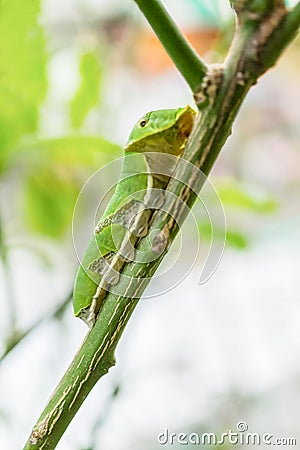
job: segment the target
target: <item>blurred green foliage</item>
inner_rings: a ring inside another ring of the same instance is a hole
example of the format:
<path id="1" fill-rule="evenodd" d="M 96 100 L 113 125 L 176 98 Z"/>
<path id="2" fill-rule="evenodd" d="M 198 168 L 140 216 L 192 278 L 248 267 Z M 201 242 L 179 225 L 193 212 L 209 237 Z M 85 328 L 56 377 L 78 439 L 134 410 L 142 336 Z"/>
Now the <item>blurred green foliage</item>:
<path id="1" fill-rule="evenodd" d="M 81 187 L 92 172 L 108 161 L 120 155 L 119 147 L 98 136 L 88 136 L 78 135 L 42 140 L 37 138 L 39 131 L 40 108 L 43 104 L 47 88 L 47 69 L 48 57 L 43 29 L 39 23 L 40 1 L 2 0 L 0 19 L 0 53 L 1 63 L 0 90 L 0 170 L 17 169 L 21 189 L 17 196 L 21 199 L 23 217 L 19 216 L 23 229 L 25 224 L 30 231 L 56 238 L 62 237 L 67 227 L 70 227 L 75 202 Z M 102 70 L 98 55 L 93 51 L 81 55 L 79 62 L 80 85 L 69 105 L 70 118 L 74 128 L 80 128 L 92 108 L 99 105 Z"/>
<path id="2" fill-rule="evenodd" d="M 27 155 L 32 157 L 24 182 L 24 187 L 22 191 L 25 220 L 26 225 L 32 230 L 53 237 L 59 237 L 63 235 L 66 229 L 70 229 L 75 202 L 85 179 L 88 175 L 104 163 L 120 155 L 120 148 L 100 137 L 70 137 L 37 141 L 31 150 Z M 37 153 L 40 155 L 38 160 L 34 157 Z"/>
<path id="3" fill-rule="evenodd" d="M 269 213 L 275 211 L 278 205 L 275 199 L 268 193 L 261 190 L 259 191 L 253 187 L 247 186 L 231 179 L 226 180 L 215 180 L 214 184 L 218 192 L 221 202 L 225 205 L 230 205 L 231 207 L 242 208 L 258 213 Z"/>
<path id="4" fill-rule="evenodd" d="M 227 226 L 225 231 L 226 241 L 226 245 L 242 250 L 249 246 L 250 240 L 250 234 L 245 230 L 243 230 L 241 226 L 237 225 L 238 229 L 234 228 L 230 219 L 234 211 L 238 211 L 241 214 L 255 215 L 267 214 L 275 212 L 279 205 L 271 194 L 261 189 L 258 192 L 257 187 L 247 185 L 231 178 L 225 179 L 214 178 L 213 184 L 218 194 L 219 199 L 223 206 L 227 222 Z M 222 241 L 224 238 L 224 230 L 222 226 L 215 222 L 211 224 L 208 219 L 199 218 L 197 224 L 199 232 L 200 238 L 207 241 L 214 239 Z M 209 199 L 212 207 L 217 198 L 213 197 Z"/>
<path id="5" fill-rule="evenodd" d="M 101 87 L 104 67 L 100 59 L 101 51 L 99 47 L 81 53 L 78 62 L 79 86 L 69 103 L 66 114 L 77 134 L 57 138 L 43 139 L 39 138 L 39 113 L 44 101 L 47 88 L 47 64 L 52 55 L 46 53 L 46 42 L 42 28 L 39 23 L 40 1 L 21 2 L 20 0 L 2 0 L 0 20 L 0 55 L 2 64 L 0 80 L 0 143 L 1 149 L 0 170 L 15 168 L 18 173 L 20 191 L 16 194 L 21 201 L 23 216 L 19 219 L 23 230 L 25 225 L 32 232 L 55 238 L 61 238 L 70 227 L 75 202 L 81 188 L 90 175 L 102 165 L 120 155 L 122 149 L 98 135 L 94 136 L 79 134 L 89 114 L 101 104 Z M 216 185 L 220 198 L 226 208 L 241 208 L 253 213 L 263 213 L 272 212 L 277 204 L 267 196 L 260 196 L 231 180 L 217 180 Z M 227 232 L 227 244 L 240 249 L 247 247 L 248 238 L 242 231 L 229 228 Z M 212 231 L 209 222 L 199 221 L 199 231 L 203 239 L 211 239 Z M 213 237 L 222 239 L 224 232 L 214 224 Z"/>
<path id="6" fill-rule="evenodd" d="M 210 222 L 198 221 L 198 228 L 200 239 L 210 242 L 213 238 L 218 240 L 223 241 L 224 237 L 224 229 L 216 224 L 213 224 L 213 229 Z M 227 228 L 225 231 L 226 244 L 232 247 L 239 249 L 245 249 L 248 245 L 248 239 L 246 235 L 239 231 Z"/>
<path id="7" fill-rule="evenodd" d="M 100 88 L 102 71 L 100 66 L 99 57 L 93 52 L 82 54 L 80 62 L 80 68 L 81 82 L 77 92 L 71 102 L 70 107 L 72 125 L 76 128 L 80 128 L 91 109 L 99 104 L 100 98 Z"/>
<path id="8" fill-rule="evenodd" d="M 26 181 L 26 188 L 24 192 L 25 200 L 25 205 L 26 223 L 30 226 L 32 230 L 55 237 L 60 236 L 72 219 L 72 213 L 78 192 L 72 180 L 52 167 L 31 175 Z"/>
<path id="9" fill-rule="evenodd" d="M 21 136 L 35 132 L 38 126 L 39 111 L 40 103 L 44 99 L 47 85 L 46 72 L 46 62 L 45 41 L 42 29 L 38 22 L 38 15 L 40 8 L 40 1 L 38 0 L 28 2 L 20 0 L 1 0 L 0 27 L 0 57 L 1 63 L 0 86 L 0 170 L 3 170 L 9 152 L 18 141 Z"/>

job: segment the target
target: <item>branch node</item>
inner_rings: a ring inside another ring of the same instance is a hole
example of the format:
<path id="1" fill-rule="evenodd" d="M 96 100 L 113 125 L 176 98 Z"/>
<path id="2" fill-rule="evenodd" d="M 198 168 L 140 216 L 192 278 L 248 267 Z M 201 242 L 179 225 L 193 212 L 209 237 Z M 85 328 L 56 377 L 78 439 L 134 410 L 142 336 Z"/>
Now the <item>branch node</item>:
<path id="1" fill-rule="evenodd" d="M 200 110 L 204 109 L 208 104 L 212 104 L 221 85 L 223 80 L 224 72 L 224 68 L 223 64 L 215 63 L 207 66 L 207 72 L 202 82 L 198 91 L 194 95 L 194 99 L 197 105 Z"/>
<path id="2" fill-rule="evenodd" d="M 231 3 L 239 20 L 242 22 L 248 22 L 246 23 L 255 22 L 261 22 L 273 12 L 279 9 L 282 9 L 286 11 L 285 3 L 284 0 L 232 0 Z"/>

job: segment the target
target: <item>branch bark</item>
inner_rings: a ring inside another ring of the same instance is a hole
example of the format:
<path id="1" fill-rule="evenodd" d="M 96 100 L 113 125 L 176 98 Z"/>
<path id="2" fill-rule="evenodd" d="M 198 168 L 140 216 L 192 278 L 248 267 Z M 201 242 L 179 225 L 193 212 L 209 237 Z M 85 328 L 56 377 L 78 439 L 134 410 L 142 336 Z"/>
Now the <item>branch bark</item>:
<path id="1" fill-rule="evenodd" d="M 299 4 L 290 12 L 286 10 L 283 2 L 274 0 L 270 9 L 270 0 L 262 0 L 258 2 L 254 0 L 237 0 L 232 2 L 237 16 L 236 32 L 228 55 L 223 65 L 210 65 L 195 93 L 195 100 L 202 112 L 198 117 L 183 157 L 207 175 L 210 171 L 223 145 L 230 134 L 233 122 L 243 101 L 249 90 L 265 70 L 275 62 L 296 33 L 300 23 Z M 93 328 L 87 335 L 84 342 L 33 429 L 24 449 L 54 449 L 62 435 L 93 386 L 115 363 L 114 352 L 121 335 L 145 288 L 163 258 L 164 253 L 145 268 L 142 263 L 130 263 L 125 265 L 123 273 L 132 279 L 129 283 L 119 286 L 126 292 L 127 298 L 109 293 Z M 179 164 L 168 189 L 177 199 L 181 198 L 183 207 L 179 208 L 171 204 L 177 211 L 176 222 L 167 212 L 159 211 L 155 214 L 150 231 L 160 228 L 171 244 L 178 231 L 178 226 L 186 217 L 188 209 L 185 205 L 191 207 L 206 177 L 196 177 L 193 169 L 186 170 Z M 165 31 L 160 36 L 164 45 L 170 49 L 174 28 L 165 15 Z M 144 13 L 148 10 L 146 1 L 136 0 Z M 147 1 L 159 8 L 160 14 L 165 14 L 158 1 Z M 146 241 L 142 239 L 137 247 L 142 251 Z M 190 85 L 189 76 L 184 69 L 182 73 Z M 176 63 L 178 55 L 172 54 Z M 171 34 L 168 39 L 168 28 Z M 177 179 L 185 181 L 179 183 Z"/>

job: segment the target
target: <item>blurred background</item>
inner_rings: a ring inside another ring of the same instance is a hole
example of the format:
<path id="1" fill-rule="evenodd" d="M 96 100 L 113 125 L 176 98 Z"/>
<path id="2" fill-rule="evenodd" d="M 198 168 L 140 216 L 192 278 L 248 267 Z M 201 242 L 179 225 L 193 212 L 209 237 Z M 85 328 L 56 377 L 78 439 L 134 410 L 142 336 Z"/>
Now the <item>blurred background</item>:
<path id="1" fill-rule="evenodd" d="M 57 448 L 64 450 L 161 449 L 156 436 L 163 431 L 192 433 L 236 431 L 237 422 L 247 422 L 249 432 L 270 433 L 279 438 L 300 438 L 299 415 L 300 373 L 299 236 L 300 150 L 299 146 L 300 58 L 298 38 L 287 50 L 274 69 L 268 72 L 250 92 L 234 125 L 233 133 L 223 150 L 210 177 L 224 208 L 226 219 L 226 247 L 218 269 L 205 284 L 199 285 L 199 278 L 212 238 L 208 217 L 195 209 L 194 217 L 201 241 L 201 250 L 194 263 L 189 255 L 199 237 L 188 222 L 184 230 L 184 245 L 175 265 L 171 265 L 156 283 L 156 292 L 183 279 L 175 288 L 149 300 L 141 301 L 129 323 L 117 350 L 117 365 L 96 386 L 71 424 Z M 8 450 L 21 448 L 47 400 L 85 336 L 87 329 L 81 321 L 74 318 L 70 298 L 78 262 L 72 241 L 72 219 L 76 200 L 81 189 L 95 171 L 119 157 L 133 125 L 146 111 L 194 104 L 189 89 L 132 1 L 60 0 L 27 2 L 16 0 L 1 4 L 0 21 L 1 74 L 0 79 L 0 308 L 0 447 Z M 234 18 L 228 0 L 169 0 L 164 3 L 194 47 L 209 62 L 223 62 L 233 34 Z M 91 208 L 118 177 L 118 171 L 104 170 L 98 189 L 89 191 L 80 215 L 76 214 L 76 245 L 85 246 L 93 232 L 88 219 L 96 213 Z M 220 241 L 216 253 L 221 254 L 224 228 L 213 212 L 219 199 L 208 194 L 204 202 L 213 220 L 214 241 Z M 181 448 L 178 442 L 163 448 Z"/>

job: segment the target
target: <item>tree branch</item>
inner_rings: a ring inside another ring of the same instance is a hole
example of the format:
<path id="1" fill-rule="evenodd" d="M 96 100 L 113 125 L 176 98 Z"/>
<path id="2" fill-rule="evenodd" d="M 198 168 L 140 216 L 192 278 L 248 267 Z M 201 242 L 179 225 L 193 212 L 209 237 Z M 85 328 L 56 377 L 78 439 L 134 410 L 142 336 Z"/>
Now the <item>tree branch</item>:
<path id="1" fill-rule="evenodd" d="M 264 70 L 266 70 L 275 64 L 279 56 L 284 50 L 291 42 L 296 36 L 299 30 L 300 20 L 300 2 L 298 2 L 296 6 L 290 11 L 284 17 L 280 26 L 275 29 L 270 39 L 266 43 L 261 52 L 261 59 L 264 65 Z"/>
<path id="2" fill-rule="evenodd" d="M 223 65 L 210 65 L 195 96 L 196 101 L 203 112 L 198 115 L 195 126 L 182 158 L 192 163 L 205 174 L 209 173 L 223 145 L 230 134 L 233 122 L 243 101 L 249 90 L 266 68 L 264 64 L 260 64 L 264 48 L 270 46 L 275 32 L 279 33 L 278 27 L 286 27 L 290 20 L 295 30 L 298 19 L 294 17 L 296 13 L 291 17 L 286 10 L 282 14 L 282 3 L 275 0 L 274 8 L 266 14 L 266 9 L 253 19 L 252 11 L 245 9 L 247 4 L 267 4 L 268 0 L 257 2 L 242 1 L 234 1 L 234 6 L 245 5 L 243 10 L 237 8 L 238 23 L 235 36 L 228 57 Z M 114 351 L 124 329 L 142 294 L 166 252 L 147 265 L 135 262 L 125 264 L 123 272 L 130 280 L 128 284 L 123 276 L 118 286 L 121 292 L 126 292 L 126 298 L 109 292 L 98 316 L 94 327 L 88 334 L 80 349 L 37 422 L 24 449 L 31 450 L 39 448 L 54 449 L 60 438 L 95 383 L 115 364 Z M 149 232 L 160 229 L 171 244 L 188 212 L 187 206 L 191 207 L 206 177 L 200 177 L 192 166 L 187 169 L 185 165 L 179 164 L 173 178 L 167 189 L 174 195 L 166 210 L 176 210 L 176 220 L 163 210 L 155 212 Z M 277 47 L 273 44 L 272 59 L 278 58 L 286 44 L 285 39 L 290 40 L 291 35 L 285 31 L 281 36 L 282 41 Z M 143 238 L 138 245 L 138 249 L 142 251 L 149 245 Z M 180 208 L 175 203 L 180 198 L 183 204 Z M 138 1 L 143 7 L 147 11 L 146 2 Z M 247 20 L 243 20 L 241 14 L 247 13 Z M 157 6 L 158 2 L 147 2 Z"/>
<path id="3" fill-rule="evenodd" d="M 48 320 L 55 319 L 60 319 L 64 313 L 71 300 L 72 300 L 73 292 L 71 291 L 65 299 L 49 313 L 39 319 L 32 325 L 26 330 L 22 331 L 15 328 L 11 333 L 6 341 L 6 347 L 3 353 L 0 357 L 0 365 L 4 360 L 15 348 L 33 331 L 44 322 Z"/>
<path id="4" fill-rule="evenodd" d="M 193 92 L 198 90 L 206 73 L 206 65 L 193 49 L 184 37 L 171 17 L 160 1 L 161 0 L 134 0 L 146 18 L 167 52 Z"/>

